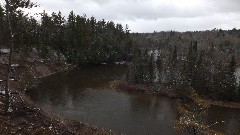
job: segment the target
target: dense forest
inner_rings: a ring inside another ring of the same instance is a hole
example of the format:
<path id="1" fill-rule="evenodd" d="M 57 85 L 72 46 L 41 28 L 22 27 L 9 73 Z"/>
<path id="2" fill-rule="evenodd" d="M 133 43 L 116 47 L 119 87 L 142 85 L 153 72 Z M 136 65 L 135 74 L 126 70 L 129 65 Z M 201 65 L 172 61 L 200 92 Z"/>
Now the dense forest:
<path id="1" fill-rule="evenodd" d="M 240 31 L 235 29 L 227 31 L 214 29 L 213 31 L 179 32 L 172 31 L 166 32 L 147 33 L 143 34 L 139 33 L 131 34 L 134 41 L 139 47 L 139 49 L 134 51 L 134 58 L 126 78 L 129 83 L 140 84 L 153 85 L 158 87 L 163 86 L 169 86 L 176 90 L 177 93 L 181 95 L 187 86 L 191 86 L 201 96 L 207 99 L 210 99 L 226 101 L 240 101 L 240 85 L 238 85 L 236 74 L 237 66 L 239 62 L 239 47 L 240 39 L 239 41 Z"/>
<path id="2" fill-rule="evenodd" d="M 12 84 L 16 83 L 23 85 L 18 87 L 25 90 L 30 83 L 37 80 L 37 74 L 32 73 L 32 66 L 37 68 L 42 62 L 47 70 L 47 62 L 52 62 L 55 64 L 50 65 L 66 67 L 67 70 L 74 69 L 66 66 L 68 62 L 73 67 L 77 67 L 94 66 L 102 64 L 110 64 L 121 61 L 128 61 L 129 65 L 123 82 L 131 86 L 147 87 L 153 91 L 170 90 L 175 92 L 177 98 L 186 99 L 182 100 L 178 108 L 180 116 L 177 122 L 177 127 L 190 129 L 190 133 L 195 134 L 198 132 L 207 134 L 216 133 L 211 130 L 204 130 L 209 128 L 209 125 L 205 124 L 203 120 L 210 105 L 204 103 L 205 99 L 210 99 L 215 101 L 240 102 L 240 79 L 236 75 L 240 61 L 240 30 L 235 29 L 229 30 L 214 29 L 206 31 L 184 32 L 169 31 L 167 32 L 142 33 L 130 33 L 128 25 L 116 24 L 112 21 L 98 20 L 94 17 L 88 17 L 84 14 L 80 16 L 71 11 L 67 17 L 63 16 L 61 12 L 49 14 L 45 11 L 38 14 L 41 18 L 36 18 L 25 13 L 20 8 L 32 8 L 34 5 L 29 4 L 30 0 L 20 1 L 10 1 L 10 6 L 7 2 L 5 6 L 0 5 L 0 32 L 1 88 L 6 90 L 1 92 L 1 100 L 6 102 L 0 104 L 5 104 L 4 111 L 8 114 L 18 110 L 19 105 L 13 111 L 13 93 L 10 88 Z M 20 67 L 17 60 L 26 59 L 33 51 L 42 59 L 49 60 L 45 63 L 41 60 L 37 61 L 25 61 Z M 25 76 L 20 73 L 13 73 L 24 68 L 25 63 Z M 64 68 L 60 70 L 56 70 L 52 70 L 51 73 L 63 72 Z M 41 77 L 50 75 L 43 72 Z M 54 63 L 59 61 L 59 65 Z M 138 91 L 145 90 L 140 88 Z"/>
<path id="3" fill-rule="evenodd" d="M 60 11 L 49 15 L 44 11 L 39 14 L 42 19 L 38 20 L 31 16 L 25 14 L 20 10 L 11 14 L 11 19 L 14 38 L 14 52 L 28 55 L 32 50 L 36 50 L 42 58 L 47 58 L 53 55 L 59 58 L 57 60 L 65 60 L 73 64 L 80 66 L 92 64 L 111 63 L 118 61 L 131 61 L 132 63 L 126 76 L 127 81 L 134 84 L 160 85 L 167 85 L 177 89 L 177 93 L 181 93 L 182 86 L 191 86 L 203 97 L 212 99 L 228 101 L 239 101 L 240 97 L 240 90 L 235 73 L 237 68 L 239 55 L 239 42 L 240 31 L 236 29 L 227 31 L 215 29 L 211 31 L 199 32 L 179 32 L 171 31 L 167 32 L 143 33 L 130 33 L 126 24 L 125 28 L 120 24 L 115 24 L 111 21 L 97 20 L 93 17 L 89 18 L 85 15 L 82 16 L 76 15 L 71 11 L 66 20 Z M 5 10 L 1 5 L 0 10 L 0 47 L 3 48 L 7 46 L 10 39 L 7 24 Z"/>
<path id="4" fill-rule="evenodd" d="M 92 126 L 69 120 L 65 123 L 63 119 L 57 118 L 47 113 L 41 109 L 28 98 L 25 92 L 29 88 L 39 84 L 41 79 L 47 76 L 72 69 L 76 67 L 83 67 L 91 65 L 98 65 L 104 63 L 112 63 L 118 61 L 131 61 L 133 44 L 127 25 L 125 27 L 120 24 L 116 24 L 112 21 L 98 20 L 93 17 L 88 18 L 85 14 L 81 16 L 77 15 L 72 11 L 66 19 L 60 12 L 49 14 L 45 12 L 32 16 L 24 10 L 39 6 L 29 0 L 6 0 L 3 6 L 0 3 L 0 124 L 0 130 L 1 134 L 95 134 L 112 134 L 111 131 L 98 128 Z"/>
<path id="5" fill-rule="evenodd" d="M 131 60 L 132 42 L 129 31 L 127 25 L 125 28 L 120 24 L 115 24 L 111 21 L 97 20 L 93 17 L 89 18 L 85 15 L 81 16 L 75 15 L 72 10 L 66 20 L 60 12 L 49 15 L 44 11 L 40 13 L 41 19 L 39 20 L 31 16 L 25 14 L 20 10 L 11 14 L 12 29 L 14 33 L 14 52 L 20 52 L 26 54 L 30 52 L 34 49 L 38 51 L 42 58 L 46 58 L 53 54 L 59 57 L 59 59 L 66 59 L 69 63 L 76 64 L 80 66 L 90 64 L 110 63 L 118 61 L 127 61 Z M 2 48 L 7 46 L 10 40 L 9 33 L 6 16 L 4 8 L 0 5 L 0 47 Z"/>

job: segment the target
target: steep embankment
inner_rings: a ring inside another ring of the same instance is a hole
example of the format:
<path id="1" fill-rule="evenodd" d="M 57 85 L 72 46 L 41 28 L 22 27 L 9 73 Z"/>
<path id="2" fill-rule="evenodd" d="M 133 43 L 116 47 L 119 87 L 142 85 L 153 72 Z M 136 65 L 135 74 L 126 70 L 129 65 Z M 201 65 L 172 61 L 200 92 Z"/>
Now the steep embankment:
<path id="1" fill-rule="evenodd" d="M 65 61 L 58 57 L 53 56 L 48 59 L 41 59 L 35 51 L 34 51 L 27 55 L 14 55 L 14 64 L 12 65 L 12 69 L 10 86 L 12 103 L 11 106 L 14 112 L 11 112 L 7 115 L 3 113 L 4 107 L 4 80 L 4 76 L 0 74 L 0 92 L 1 90 L 0 99 L 0 133 L 5 135 L 14 134 L 85 134 L 114 134 L 108 131 L 74 121 L 66 120 L 58 116 L 55 116 L 47 111 L 37 107 L 25 94 L 25 90 L 30 87 L 37 85 L 41 78 L 45 77 L 52 74 L 69 70 L 73 68 L 73 66 L 62 61 Z M 0 57 L 0 71 L 5 72 L 6 68 L 7 58 L 7 54 L 2 54 Z"/>

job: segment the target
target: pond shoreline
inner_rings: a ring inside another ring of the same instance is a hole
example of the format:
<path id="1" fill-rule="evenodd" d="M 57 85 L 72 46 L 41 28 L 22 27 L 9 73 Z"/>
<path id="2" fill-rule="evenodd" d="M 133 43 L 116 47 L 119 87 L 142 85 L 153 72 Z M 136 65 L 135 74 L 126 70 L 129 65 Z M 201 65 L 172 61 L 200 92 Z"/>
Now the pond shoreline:
<path id="1" fill-rule="evenodd" d="M 0 132 L 3 134 L 13 134 L 11 133 L 20 134 L 70 134 L 74 135 L 83 134 L 89 135 L 96 134 L 115 134 L 109 130 L 101 129 L 91 125 L 66 119 L 62 117 L 52 113 L 45 109 L 41 108 L 32 101 L 26 94 L 26 89 L 33 87 L 37 87 L 43 78 L 59 73 L 72 70 L 76 66 L 69 64 L 65 63 L 64 61 L 60 62 L 55 59 L 41 59 L 36 53 L 32 52 L 30 55 L 25 58 L 21 57 L 17 57 L 18 67 L 14 68 L 15 72 L 15 76 L 16 80 L 10 82 L 10 87 L 12 95 L 13 100 L 12 105 L 13 112 L 9 112 L 9 114 L 3 114 L 5 97 L 3 93 L 0 96 Z M 5 68 L 7 62 L 3 61 L 0 65 L 2 67 L 0 70 L 1 72 L 5 72 Z M 7 56 L 1 55 L 2 59 L 7 59 Z M 5 80 L 4 76 L 0 76 L 0 80 Z M 4 91 L 3 87 L 0 86 L 1 91 Z"/>
<path id="2" fill-rule="evenodd" d="M 173 88 L 172 88 L 168 86 L 164 86 L 156 90 L 152 90 L 155 88 L 150 88 L 153 86 L 140 85 L 136 85 L 128 83 L 125 81 L 119 80 L 115 80 L 111 82 L 110 83 L 110 87 L 115 89 L 119 91 L 127 92 L 133 94 L 142 94 L 149 95 L 160 96 L 164 96 L 170 98 L 178 99 L 182 99 L 181 97 L 177 96 L 177 95 Z M 227 108 L 240 109 L 240 103 L 232 102 L 216 101 L 208 99 L 202 99 L 204 98 L 200 99 L 206 102 L 211 105 Z"/>
<path id="3" fill-rule="evenodd" d="M 101 129 L 94 126 L 83 123 L 65 119 L 61 117 L 51 113 L 37 106 L 30 98 L 26 96 L 25 90 L 29 88 L 38 86 L 42 79 L 55 74 L 64 72 L 69 71 L 76 67 L 72 65 L 64 62 L 62 63 L 52 62 L 55 61 L 51 59 L 47 60 L 43 60 L 39 58 L 31 57 L 27 59 L 18 59 L 19 65 L 16 69 L 17 75 L 15 76 L 20 76 L 17 81 L 11 81 L 11 89 L 13 94 L 16 99 L 14 105 L 17 109 L 7 116 L 1 112 L 5 106 L 1 103 L 4 103 L 4 96 L 0 94 L 0 111 L 1 109 L 0 118 L 0 122 L 3 123 L 0 127 L 0 132 L 8 134 L 10 132 L 26 134 L 31 133 L 37 133 L 54 134 L 58 133 L 63 134 L 116 134 L 111 132 L 110 130 Z M 136 85 L 131 85 L 125 82 L 121 81 L 114 81 L 110 83 L 110 86 L 118 90 L 134 94 L 143 94 L 148 95 L 163 96 L 176 99 L 179 98 L 171 87 L 160 88 L 159 91 L 152 91 L 152 86 Z M 235 108 L 240 108 L 240 103 L 228 103 L 217 101 L 205 100 L 211 104 L 222 107 Z M 4 80 L 3 76 L 0 76 L 0 80 Z M 25 130 L 21 130 L 27 128 L 25 127 L 32 127 Z M 0 71 L 4 71 L 4 69 L 0 69 Z M 5 130 L 6 126 L 9 130 Z"/>

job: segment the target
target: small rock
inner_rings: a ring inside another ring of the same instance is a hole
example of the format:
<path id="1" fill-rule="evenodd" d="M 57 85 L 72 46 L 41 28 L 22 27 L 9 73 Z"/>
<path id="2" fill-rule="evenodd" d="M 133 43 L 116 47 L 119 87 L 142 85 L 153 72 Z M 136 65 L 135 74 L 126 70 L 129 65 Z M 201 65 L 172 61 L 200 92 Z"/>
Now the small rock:
<path id="1" fill-rule="evenodd" d="M 21 65 L 17 64 L 12 64 L 11 67 L 19 67 Z"/>
<path id="2" fill-rule="evenodd" d="M 52 127 L 52 126 L 50 126 L 49 128 L 51 131 Z"/>

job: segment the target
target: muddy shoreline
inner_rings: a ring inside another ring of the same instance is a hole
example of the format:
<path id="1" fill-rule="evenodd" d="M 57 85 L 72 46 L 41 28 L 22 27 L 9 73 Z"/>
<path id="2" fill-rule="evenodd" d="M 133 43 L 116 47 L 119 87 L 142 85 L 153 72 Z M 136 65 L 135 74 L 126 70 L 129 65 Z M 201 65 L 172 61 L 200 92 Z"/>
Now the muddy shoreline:
<path id="1" fill-rule="evenodd" d="M 84 123 L 78 122 L 71 120 L 65 119 L 42 108 L 36 105 L 30 98 L 26 96 L 25 91 L 30 88 L 38 86 L 41 80 L 51 75 L 58 73 L 67 71 L 71 70 L 76 67 L 63 61 L 58 61 L 57 58 L 41 59 L 36 53 L 32 52 L 26 57 L 15 56 L 15 63 L 17 63 L 17 67 L 14 67 L 13 72 L 10 76 L 15 79 L 10 82 L 10 86 L 12 98 L 12 106 L 13 112 L 8 114 L 4 114 L 4 102 L 5 98 L 3 93 L 0 96 L 0 130 L 1 134 L 53 134 L 51 135 L 60 134 L 68 134 L 79 135 L 84 134 L 88 135 L 97 134 L 115 134 L 109 130 L 101 129 L 91 125 Z M 0 56 L 2 60 L 0 64 L 0 71 L 5 73 L 6 61 L 7 56 Z M 4 76 L 0 76 L 0 80 L 5 80 Z M 0 88 L 4 92 L 3 83 Z"/>
<path id="2" fill-rule="evenodd" d="M 115 89 L 119 91 L 127 92 L 133 94 L 141 94 L 150 95 L 159 96 L 163 96 L 176 99 L 180 99 L 182 98 L 178 96 L 174 90 L 174 89 L 168 86 L 164 86 L 160 88 L 157 89 L 151 86 L 140 85 L 136 85 L 130 84 L 124 81 L 120 80 L 116 80 L 109 83 L 110 87 Z M 203 100 L 211 105 L 228 108 L 239 109 L 240 109 L 240 103 L 231 102 L 217 101 L 212 100 L 208 99 L 203 99 L 202 97 L 202 101 Z"/>
<path id="3" fill-rule="evenodd" d="M 10 75 L 16 80 L 10 82 L 12 95 L 14 100 L 12 104 L 13 112 L 8 115 L 3 114 L 4 106 L 4 96 L 2 93 L 0 96 L 0 132 L 3 134 L 72 134 L 76 135 L 81 134 L 87 135 L 94 134 L 117 134 L 112 132 L 109 130 L 101 129 L 94 126 L 83 123 L 65 119 L 55 114 L 52 114 L 46 110 L 39 107 L 25 94 L 26 89 L 33 87 L 37 87 L 41 80 L 51 75 L 71 70 L 76 67 L 63 61 L 59 61 L 55 58 L 47 59 L 45 60 L 38 57 L 37 54 L 32 53 L 26 58 L 20 57 L 16 57 L 16 62 L 18 66 L 14 68 L 14 74 Z M 134 85 L 130 84 L 123 81 L 114 81 L 110 83 L 110 87 L 114 88 L 118 90 L 135 94 L 144 94 L 160 96 L 164 96 L 172 98 L 179 98 L 172 88 L 167 86 L 162 87 L 155 90 L 154 86 Z M 222 107 L 236 108 L 240 109 L 240 103 L 232 103 L 228 102 L 205 100 L 210 104 Z M 0 71 L 4 72 L 4 68 L 6 64 L 0 62 Z M 0 76 L 0 80 L 4 80 L 4 76 Z M 0 87 L 2 92 L 4 90 Z"/>

